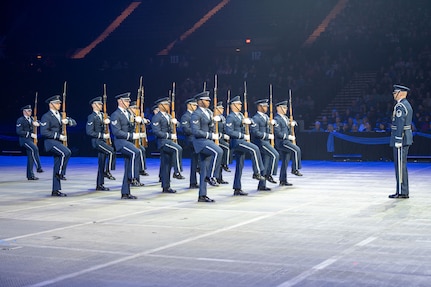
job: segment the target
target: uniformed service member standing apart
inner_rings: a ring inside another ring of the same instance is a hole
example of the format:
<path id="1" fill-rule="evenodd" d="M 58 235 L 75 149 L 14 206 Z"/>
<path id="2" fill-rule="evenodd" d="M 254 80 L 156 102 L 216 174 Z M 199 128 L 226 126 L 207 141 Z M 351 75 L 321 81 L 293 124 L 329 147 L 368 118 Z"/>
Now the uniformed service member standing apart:
<path id="1" fill-rule="evenodd" d="M 54 154 L 53 180 L 52 183 L 52 191 L 51 195 L 62 197 L 67 196 L 67 194 L 61 192 L 61 180 L 66 180 L 65 176 L 67 165 L 71 155 L 71 150 L 62 143 L 62 141 L 67 141 L 67 136 L 62 134 L 62 124 L 70 126 L 76 126 L 76 121 L 70 118 L 62 119 L 59 111 L 62 103 L 58 94 L 49 98 L 45 101 L 49 106 L 49 111 L 43 115 L 40 122 L 41 130 L 41 134 L 44 138 L 44 143 L 45 151 Z"/>
<path id="2" fill-rule="evenodd" d="M 162 183 L 162 192 L 167 193 L 176 193 L 176 190 L 173 190 L 170 185 L 170 171 L 173 164 L 174 172 L 173 177 L 177 179 L 185 179 L 181 174 L 182 170 L 182 154 L 183 150 L 181 146 L 174 142 L 173 140 L 177 140 L 177 136 L 176 132 L 173 132 L 171 124 L 177 124 L 177 119 L 171 117 L 170 113 L 170 102 L 168 98 L 161 98 L 154 103 L 158 105 L 159 112 L 152 117 L 151 124 L 153 133 L 157 139 L 157 146 L 160 152 L 161 158 L 160 167 L 161 165 L 160 175 Z"/>
<path id="3" fill-rule="evenodd" d="M 196 153 L 198 153 L 200 157 L 200 180 L 198 202 L 213 202 L 215 201 L 207 196 L 207 183 L 213 186 L 218 186 L 217 179 L 219 176 L 223 150 L 212 141 L 218 139 L 219 135 L 214 132 L 214 124 L 212 112 L 208 109 L 211 100 L 208 91 L 205 91 L 195 96 L 198 106 L 191 116 L 191 129 L 194 137 L 193 141 L 193 145 Z"/>
<path id="4" fill-rule="evenodd" d="M 134 140 L 146 136 L 145 134 L 135 133 L 133 126 L 130 120 L 132 116 L 130 111 L 128 110 L 130 103 L 130 91 L 116 96 L 118 107 L 111 115 L 111 131 L 114 136 L 114 142 L 116 150 L 125 156 L 124 163 L 125 163 L 123 181 L 121 191 L 121 199 L 136 199 L 138 198 L 130 193 L 130 184 L 137 178 L 139 178 L 140 162 L 140 149 L 136 148 L 132 142 Z"/>
<path id="5" fill-rule="evenodd" d="M 223 152 L 219 176 L 216 181 L 220 184 L 228 184 L 228 182 L 223 179 L 222 174 L 223 170 L 227 172 L 231 172 L 228 165 L 231 161 L 231 156 L 230 147 L 228 141 L 230 137 L 226 133 L 225 131 L 226 119 L 223 114 L 224 110 L 223 103 L 222 101 L 218 101 L 214 111 L 214 120 L 218 126 L 219 140 L 219 146 L 222 148 Z"/>
<path id="6" fill-rule="evenodd" d="M 39 151 L 38 147 L 34 143 L 33 139 L 37 138 L 37 134 L 33 134 L 33 126 L 37 127 L 40 126 L 39 122 L 33 120 L 32 115 L 32 110 L 31 105 L 27 105 L 21 108 L 23 115 L 22 117 L 18 118 L 16 125 L 16 132 L 19 137 L 19 142 L 20 146 L 26 148 L 27 158 L 27 170 L 26 175 L 28 180 L 38 180 L 39 178 L 34 175 L 33 168 L 36 164 L 36 169 L 38 173 L 44 172 L 43 171 L 40 160 Z"/>
<path id="7" fill-rule="evenodd" d="M 272 190 L 266 186 L 266 181 L 273 183 L 277 183 L 272 176 L 277 174 L 278 165 L 279 159 L 279 154 L 271 144 L 269 140 L 274 139 L 274 134 L 271 133 L 269 118 L 267 114 L 268 108 L 268 99 L 262 99 L 255 102 L 257 109 L 257 113 L 253 116 L 252 121 L 251 130 L 252 142 L 256 144 L 259 148 L 261 152 L 263 163 L 264 161 L 265 173 L 264 171 L 265 180 L 260 180 L 258 186 L 258 190 L 263 191 L 267 191 Z"/>
<path id="8" fill-rule="evenodd" d="M 413 142 L 413 138 L 411 126 L 412 122 L 413 110 L 410 104 L 406 98 L 410 89 L 404 86 L 398 85 L 394 85 L 393 97 L 396 102 L 393 112 L 391 129 L 390 146 L 393 147 L 393 152 L 397 187 L 396 185 L 396 193 L 389 195 L 389 198 L 409 198 L 409 189 L 407 165 L 407 159 L 409 148 Z"/>
<path id="9" fill-rule="evenodd" d="M 198 154 L 194 151 L 193 142 L 194 137 L 191 130 L 191 126 L 190 122 L 192 113 L 196 110 L 197 106 L 196 98 L 192 98 L 185 101 L 187 111 L 181 116 L 181 122 L 180 126 L 185 137 L 185 146 L 190 149 L 191 154 L 190 155 L 191 159 L 190 164 L 190 183 L 189 188 L 198 188 L 199 186 L 197 182 Z"/>
<path id="10" fill-rule="evenodd" d="M 242 103 L 239 96 L 234 96 L 230 102 L 231 111 L 226 120 L 226 133 L 230 138 L 230 146 L 235 158 L 236 163 L 236 167 L 233 186 L 234 192 L 234 196 L 244 196 L 249 194 L 241 190 L 241 181 L 243 166 L 244 168 L 245 152 L 250 155 L 252 162 L 253 174 L 252 179 L 265 180 L 263 174 L 265 170 L 262 160 L 259 148 L 254 144 L 249 142 L 250 138 L 250 134 L 245 134 L 245 124 L 252 124 L 251 118 L 244 118 L 244 116 L 241 112 L 242 107 Z"/>
<path id="11" fill-rule="evenodd" d="M 283 101 L 276 104 L 277 113 L 274 118 L 275 123 L 274 128 L 275 142 L 275 146 L 279 153 L 281 162 L 282 162 L 280 170 L 280 186 L 291 186 L 292 184 L 287 182 L 287 172 L 288 164 L 290 160 L 291 148 L 291 143 L 290 141 L 295 139 L 293 135 L 290 134 L 290 122 L 286 115 L 287 109 L 287 101 Z"/>
<path id="12" fill-rule="evenodd" d="M 109 118 L 104 119 L 104 115 L 101 111 L 103 107 L 102 97 L 97 97 L 90 100 L 89 103 L 91 106 L 93 111 L 88 117 L 86 127 L 86 134 L 91 137 L 91 142 L 93 149 L 98 150 L 98 168 L 96 184 L 96 190 L 103 191 L 107 191 L 110 189 L 104 186 L 104 178 L 106 177 L 113 180 L 115 179 L 110 172 L 113 165 L 115 152 L 113 147 L 107 144 L 106 140 L 110 138 L 110 133 L 105 133 L 105 126 L 111 122 Z"/>

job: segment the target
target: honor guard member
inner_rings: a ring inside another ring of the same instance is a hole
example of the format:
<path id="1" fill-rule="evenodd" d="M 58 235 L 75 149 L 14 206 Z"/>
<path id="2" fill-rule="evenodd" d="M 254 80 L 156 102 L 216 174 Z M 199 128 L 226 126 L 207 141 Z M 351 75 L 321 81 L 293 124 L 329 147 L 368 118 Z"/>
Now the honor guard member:
<path id="1" fill-rule="evenodd" d="M 225 129 L 226 119 L 223 114 L 224 111 L 223 102 L 219 100 L 215 108 L 214 115 L 214 121 L 218 124 L 219 142 L 219 146 L 223 149 L 223 154 L 221 164 L 219 177 L 217 179 L 218 184 L 228 184 L 228 182 L 223 179 L 222 175 L 222 171 L 231 172 L 228 165 L 231 161 L 231 156 L 230 149 L 228 141 L 230 137 L 225 133 Z"/>
<path id="2" fill-rule="evenodd" d="M 289 120 L 286 115 L 287 109 L 287 101 L 283 101 L 276 104 L 277 113 L 274 118 L 275 123 L 274 127 L 275 143 L 276 148 L 280 155 L 281 163 L 282 161 L 280 172 L 280 186 L 291 186 L 292 184 L 287 182 L 287 170 L 290 159 L 292 144 L 290 141 L 296 139 L 290 133 L 290 124 Z"/>
<path id="3" fill-rule="evenodd" d="M 193 142 L 194 151 L 200 155 L 200 181 L 198 202 L 213 202 L 215 201 L 207 196 L 207 183 L 213 186 L 218 186 L 217 179 L 219 175 L 223 151 L 220 147 L 215 144 L 213 140 L 218 139 L 219 135 L 214 133 L 214 123 L 212 113 L 208 108 L 211 100 L 208 91 L 205 91 L 195 96 L 198 106 L 191 116 L 191 129 L 194 137 Z"/>
<path id="4" fill-rule="evenodd" d="M 68 162 L 72 151 L 61 142 L 67 140 L 67 136 L 62 135 L 62 125 L 76 126 L 76 121 L 70 118 L 62 119 L 59 111 L 62 103 L 58 94 L 49 98 L 45 101 L 49 106 L 49 111 L 43 115 L 40 122 L 41 130 L 41 134 L 44 139 L 44 143 L 45 151 L 54 154 L 53 180 L 52 183 L 52 191 L 51 195 L 62 197 L 67 196 L 67 194 L 61 192 L 61 180 L 66 180 L 65 174 Z"/>
<path id="5" fill-rule="evenodd" d="M 393 97 L 396 102 L 393 112 L 391 128 L 390 146 L 393 147 L 393 152 L 394 158 L 396 179 L 397 185 L 395 194 L 389 195 L 389 198 L 409 198 L 409 189 L 407 165 L 407 159 L 409 148 L 413 142 L 412 127 L 411 129 L 412 122 L 413 110 L 410 104 L 406 98 L 410 89 L 404 86 L 398 85 L 394 85 Z"/>
<path id="6" fill-rule="evenodd" d="M 101 191 L 109 191 L 109 188 L 104 186 L 104 178 L 106 177 L 112 180 L 116 180 L 115 179 L 110 172 L 113 165 L 115 153 L 114 148 L 106 143 L 106 140 L 110 138 L 110 132 L 105 133 L 105 125 L 111 124 L 109 118 L 104 119 L 104 115 L 101 111 L 103 107 L 102 97 L 97 97 L 90 100 L 89 103 L 91 105 L 93 112 L 88 116 L 86 128 L 86 134 L 91 137 L 91 142 L 93 149 L 97 150 L 98 154 L 98 168 L 96 184 L 96 190 Z"/>
<path id="7" fill-rule="evenodd" d="M 266 181 L 276 184 L 277 182 L 273 179 L 272 175 L 276 175 L 278 166 L 279 158 L 279 154 L 271 144 L 270 140 L 274 139 L 274 134 L 271 133 L 270 125 L 276 122 L 271 123 L 267 114 L 268 108 L 268 99 L 262 99 L 255 102 L 257 108 L 257 112 L 252 118 L 253 123 L 250 128 L 252 138 L 252 142 L 258 146 L 261 152 L 262 158 L 264 164 L 265 170 L 264 175 L 266 180 L 260 180 L 258 186 L 258 190 L 263 191 L 267 191 L 272 190 L 266 186 Z"/>
<path id="8" fill-rule="evenodd" d="M 236 163 L 236 167 L 233 186 L 234 190 L 234 196 L 244 196 L 249 194 L 241 190 L 241 181 L 243 166 L 244 168 L 245 153 L 249 153 L 252 161 L 253 175 L 253 179 L 261 180 L 265 180 L 264 174 L 264 167 L 259 149 L 255 144 L 248 142 L 250 139 L 250 135 L 245 134 L 245 124 L 252 124 L 251 119 L 247 118 L 241 113 L 242 103 L 240 100 L 240 96 L 234 96 L 229 103 L 231 108 L 231 112 L 226 119 L 226 133 L 230 138 L 230 147 L 234 154 Z"/>
<path id="9" fill-rule="evenodd" d="M 190 171 L 190 184 L 189 188 L 198 188 L 199 186 L 197 182 L 197 168 L 199 163 L 198 158 L 198 154 L 194 151 L 193 142 L 193 136 L 190 123 L 192 113 L 196 110 L 197 106 L 196 98 L 192 98 L 185 101 L 187 110 L 182 116 L 181 118 L 181 122 L 180 126 L 185 137 L 185 145 L 190 148 L 191 152 Z"/>
<path id="10" fill-rule="evenodd" d="M 140 169 L 139 174 L 143 176 L 149 176 L 149 175 L 146 171 L 147 167 L 146 162 L 146 151 L 145 147 L 141 144 L 143 140 L 139 139 L 139 149 L 141 150 L 140 159 Z M 135 120 L 136 116 L 135 115 L 140 113 L 140 109 L 137 105 L 137 101 L 131 101 L 130 106 L 129 106 L 133 113 L 132 116 L 134 128 L 136 131 L 136 124 L 138 124 Z M 149 119 L 143 118 L 140 124 L 142 124 L 149 125 L 150 123 Z M 135 180 L 139 182 L 139 177 Z"/>
<path id="11" fill-rule="evenodd" d="M 114 136 L 115 149 L 125 157 L 124 162 L 124 173 L 121 191 L 121 199 L 136 199 L 138 198 L 130 193 L 130 184 L 135 182 L 136 178 L 139 178 L 140 160 L 140 149 L 136 148 L 132 142 L 134 140 L 146 136 L 140 133 L 135 133 L 131 120 L 132 115 L 129 110 L 130 100 L 130 92 L 126 92 L 115 97 L 117 101 L 118 107 L 111 115 L 111 131 Z"/>
<path id="12" fill-rule="evenodd" d="M 22 117 L 18 118 L 16 125 L 16 132 L 19 137 L 19 146 L 26 148 L 27 158 L 27 170 L 26 175 L 28 180 L 38 180 L 39 178 L 35 176 L 33 170 L 33 166 L 36 165 L 36 169 L 38 173 L 44 172 L 43 171 L 40 160 L 39 150 L 36 144 L 34 144 L 33 139 L 37 139 L 37 134 L 33 134 L 33 127 L 37 127 L 40 126 L 39 122 L 33 120 L 32 115 L 32 110 L 31 105 L 27 105 L 21 108 L 23 115 Z"/>
<path id="13" fill-rule="evenodd" d="M 293 143 L 293 142 L 296 138 L 296 137 L 292 135 L 291 137 L 292 139 L 287 141 L 286 144 L 288 145 L 291 152 L 292 166 L 291 173 L 297 176 L 302 176 L 302 175 L 299 171 L 302 167 L 302 160 L 301 151 L 300 147 Z M 286 105 L 286 110 L 283 105 L 283 111 L 285 110 L 286 120 L 287 118 L 288 120 L 288 124 L 289 134 L 291 134 L 292 128 L 297 125 L 297 121 L 290 121 L 288 117 L 287 116 L 287 107 Z"/>
<path id="14" fill-rule="evenodd" d="M 170 109 L 170 102 L 168 98 L 161 98 L 154 103 L 158 105 L 159 112 L 152 117 L 152 131 L 157 139 L 157 146 L 160 152 L 161 161 L 160 164 L 161 171 L 160 175 L 162 183 L 162 192 L 167 193 L 176 193 L 176 190 L 173 190 L 170 185 L 170 171 L 173 164 L 174 172 L 173 177 L 177 179 L 185 179 L 181 174 L 182 170 L 182 154 L 183 150 L 181 146 L 174 142 L 173 140 L 177 140 L 177 134 L 172 132 L 171 124 L 177 124 L 177 119 L 171 117 L 169 113 Z"/>

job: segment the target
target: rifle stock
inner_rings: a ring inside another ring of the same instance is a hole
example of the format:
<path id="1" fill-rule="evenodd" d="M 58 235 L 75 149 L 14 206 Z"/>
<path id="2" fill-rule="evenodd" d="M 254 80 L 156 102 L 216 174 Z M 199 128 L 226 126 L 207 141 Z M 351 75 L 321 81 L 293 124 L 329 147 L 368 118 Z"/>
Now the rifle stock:
<path id="1" fill-rule="evenodd" d="M 289 105 L 290 123 L 294 122 L 293 121 L 293 115 L 292 100 L 291 91 L 289 88 Z M 295 137 L 295 133 L 294 126 L 291 125 L 290 129 L 291 131 L 291 135 Z M 291 142 L 294 144 L 296 144 L 296 138 Z"/>
<path id="2" fill-rule="evenodd" d="M 247 89 L 246 82 L 244 82 L 244 118 L 248 118 L 248 114 L 247 101 Z M 250 135 L 249 129 L 249 125 L 247 124 L 245 124 L 245 133 L 246 135 Z M 250 142 L 250 139 L 248 139 L 247 142 Z"/>
<path id="3" fill-rule="evenodd" d="M 269 117 L 270 122 L 269 124 L 270 128 L 270 132 L 273 136 L 274 134 L 274 126 L 272 125 L 273 117 L 273 99 L 272 88 L 272 84 L 270 84 L 270 88 L 269 111 Z M 273 137 L 270 141 L 271 146 L 275 147 L 274 146 L 274 139 Z"/>
<path id="4" fill-rule="evenodd" d="M 36 92 L 35 97 L 35 101 L 33 117 L 33 121 L 37 121 L 37 110 L 38 96 L 38 92 Z M 33 124 L 33 133 L 36 134 L 36 136 L 33 140 L 34 144 L 37 145 L 38 141 L 37 136 L 37 126 L 34 126 Z"/>
<path id="5" fill-rule="evenodd" d="M 214 116 L 217 108 L 217 75 L 215 75 L 215 79 L 214 94 Z M 219 123 L 216 121 L 214 121 L 215 129 L 215 135 L 216 133 L 218 137 L 219 130 L 218 125 Z M 217 138 L 214 140 L 216 145 L 219 145 L 219 139 Z"/>
<path id="6" fill-rule="evenodd" d="M 67 119 L 66 110 L 66 93 L 67 83 L 65 80 L 64 84 L 63 93 L 62 112 L 62 119 Z M 63 145 L 67 147 L 68 146 L 67 137 L 67 125 L 63 123 L 62 124 L 62 135 L 66 137 L 65 141 L 64 139 L 63 141 Z"/>
<path id="7" fill-rule="evenodd" d="M 107 97 L 106 88 L 106 84 L 104 84 L 103 104 L 103 117 L 105 121 L 108 117 L 107 110 Z M 109 125 L 108 124 L 104 124 L 104 132 L 105 134 L 109 134 L 110 133 L 109 129 Z M 112 146 L 111 138 L 110 137 L 106 139 L 106 143 L 111 146 Z"/>
<path id="8" fill-rule="evenodd" d="M 175 117 L 175 82 L 173 82 L 173 87 L 171 97 L 171 118 L 174 119 Z M 176 129 L 176 124 L 175 124 L 171 122 L 171 134 L 177 134 Z M 178 142 L 177 139 L 175 139 L 172 141 L 176 143 Z"/>
<path id="9" fill-rule="evenodd" d="M 140 107 L 140 111 L 142 119 L 146 118 L 145 117 L 144 106 L 144 88 L 142 82 L 142 76 L 140 79 L 140 94 L 141 100 Z M 142 146 L 147 147 L 148 147 L 148 142 L 147 137 L 145 137 L 141 139 Z M 141 133 L 145 133 L 146 135 L 146 127 L 145 123 L 141 123 Z"/>
<path id="10" fill-rule="evenodd" d="M 135 129 L 134 133 L 139 133 L 140 131 L 140 127 L 141 123 L 136 122 L 136 117 L 139 116 L 139 111 L 135 111 L 135 109 L 132 109 L 135 120 L 134 119 Z M 140 93 L 141 85 L 139 86 L 136 104 L 136 105 L 139 109 L 141 104 L 141 100 Z M 135 147 L 140 148 L 140 138 L 138 138 L 134 140 L 134 143 Z M 142 82 L 142 76 L 141 78 L 141 84 Z"/>

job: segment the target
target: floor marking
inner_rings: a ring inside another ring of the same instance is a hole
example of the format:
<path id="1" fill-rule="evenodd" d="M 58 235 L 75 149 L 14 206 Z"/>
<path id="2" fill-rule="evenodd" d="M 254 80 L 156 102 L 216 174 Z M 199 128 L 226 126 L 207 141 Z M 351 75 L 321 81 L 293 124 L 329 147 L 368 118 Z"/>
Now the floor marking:
<path id="1" fill-rule="evenodd" d="M 280 284 L 276 287 L 289 287 L 294 286 L 299 283 L 303 281 L 315 273 L 326 268 L 336 262 L 340 259 L 346 255 L 351 253 L 359 247 L 365 246 L 378 238 L 371 236 L 360 242 L 350 247 L 343 251 L 339 254 L 332 257 L 312 267 L 304 272 L 293 278 Z"/>
<path id="2" fill-rule="evenodd" d="M 292 207 L 273 212 L 251 219 L 229 226 L 221 228 L 199 235 L 195 236 L 162 246 L 144 251 L 128 256 L 102 264 L 100 264 L 75 272 L 59 276 L 55 278 L 30 285 L 27 285 L 27 287 L 40 287 L 45 286 L 59 282 L 69 279 L 94 271 L 118 264 L 141 257 L 147 255 L 164 250 L 184 244 L 204 238 L 227 231 L 258 221 L 277 215 L 302 206 L 310 205 L 313 202 L 310 202 L 297 206 Z"/>

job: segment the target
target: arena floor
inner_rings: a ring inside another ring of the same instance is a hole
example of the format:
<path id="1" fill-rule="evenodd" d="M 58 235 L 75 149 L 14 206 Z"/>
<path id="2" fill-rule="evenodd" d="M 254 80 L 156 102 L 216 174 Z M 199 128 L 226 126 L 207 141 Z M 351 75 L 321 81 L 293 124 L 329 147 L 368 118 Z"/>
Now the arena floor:
<path id="1" fill-rule="evenodd" d="M 44 173 L 36 174 L 41 180 L 27 181 L 25 175 L 26 158 L 19 156 L 0 157 L 0 286 L 196 286 L 274 287 L 281 286 L 429 286 L 431 278 L 431 201 L 430 185 L 431 163 L 409 163 L 410 199 L 388 199 L 395 189 L 393 162 L 357 162 L 303 161 L 302 178 L 289 174 L 290 187 L 267 184 L 273 189 L 268 192 L 256 191 L 257 181 L 252 179 L 252 171 L 248 160 L 243 175 L 243 190 L 249 192 L 248 197 L 232 197 L 233 173 L 224 173 L 224 178 L 231 184 L 208 188 L 208 194 L 216 203 L 197 203 L 197 189 L 188 189 L 189 160 L 184 160 L 185 180 L 172 179 L 172 187 L 179 192 L 175 194 L 162 194 L 158 178 L 159 159 L 148 159 L 150 177 L 141 177 L 144 187 L 132 189 L 132 194 L 138 196 L 138 200 L 120 200 L 120 191 L 123 169 L 123 160 L 118 158 L 117 169 L 113 173 L 117 180 L 104 183 L 111 191 L 104 192 L 94 191 L 97 158 L 71 158 L 62 191 L 69 195 L 65 198 L 51 198 L 52 157 L 42 157 Z"/>

